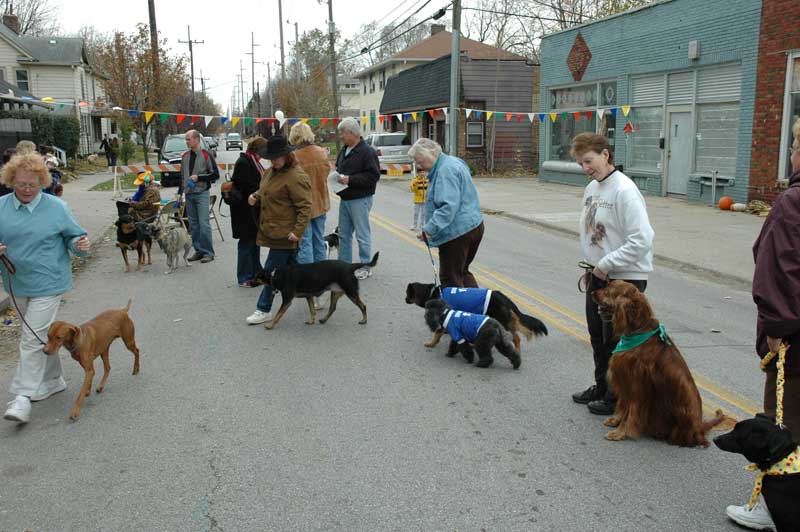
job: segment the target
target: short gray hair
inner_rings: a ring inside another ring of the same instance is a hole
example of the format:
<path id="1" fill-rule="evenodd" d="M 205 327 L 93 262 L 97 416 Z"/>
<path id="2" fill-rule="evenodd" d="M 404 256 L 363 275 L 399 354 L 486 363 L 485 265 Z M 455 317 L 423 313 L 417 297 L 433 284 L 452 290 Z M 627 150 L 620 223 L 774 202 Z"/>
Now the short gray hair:
<path id="1" fill-rule="evenodd" d="M 185 133 L 193 138 L 199 138 L 202 136 L 201 135 L 198 130 L 192 129 L 189 130 Z"/>
<path id="2" fill-rule="evenodd" d="M 434 160 L 438 159 L 442 152 L 442 147 L 436 142 L 430 139 L 424 137 L 417 140 L 407 153 L 412 157 L 420 156 Z"/>
<path id="3" fill-rule="evenodd" d="M 338 130 L 341 132 L 346 132 L 361 137 L 361 127 L 358 121 L 351 117 L 349 117 L 342 120 L 338 125 Z"/>

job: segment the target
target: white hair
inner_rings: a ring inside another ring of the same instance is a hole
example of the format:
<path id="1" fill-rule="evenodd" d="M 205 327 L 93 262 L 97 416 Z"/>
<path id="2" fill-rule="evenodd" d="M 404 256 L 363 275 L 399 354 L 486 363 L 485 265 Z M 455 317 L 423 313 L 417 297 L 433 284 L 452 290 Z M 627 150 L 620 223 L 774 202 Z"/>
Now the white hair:
<path id="1" fill-rule="evenodd" d="M 430 139 L 424 137 L 417 140 L 408 152 L 409 156 L 414 157 L 419 156 L 433 160 L 438 159 L 442 152 L 441 146 L 436 142 Z"/>
<path id="2" fill-rule="evenodd" d="M 361 127 L 358 121 L 351 117 L 349 117 L 342 120 L 338 125 L 338 130 L 341 132 L 346 132 L 361 137 Z"/>

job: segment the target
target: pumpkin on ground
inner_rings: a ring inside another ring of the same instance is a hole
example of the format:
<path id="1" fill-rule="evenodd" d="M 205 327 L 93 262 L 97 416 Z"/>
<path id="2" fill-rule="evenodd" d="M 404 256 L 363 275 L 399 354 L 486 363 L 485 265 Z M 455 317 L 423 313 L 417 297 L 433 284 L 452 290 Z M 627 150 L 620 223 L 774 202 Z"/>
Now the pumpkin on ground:
<path id="1" fill-rule="evenodd" d="M 734 202 L 733 198 L 727 196 L 720 198 L 718 206 L 720 210 L 731 210 L 731 208 L 734 203 Z"/>

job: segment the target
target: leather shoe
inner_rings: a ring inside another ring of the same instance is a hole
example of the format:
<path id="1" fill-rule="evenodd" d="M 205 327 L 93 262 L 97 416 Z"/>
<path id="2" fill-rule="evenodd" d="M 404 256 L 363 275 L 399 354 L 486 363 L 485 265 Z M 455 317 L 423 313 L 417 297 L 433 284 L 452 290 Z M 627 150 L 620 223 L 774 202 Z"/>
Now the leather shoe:
<path id="1" fill-rule="evenodd" d="M 587 404 L 602 397 L 602 394 L 599 394 L 596 385 L 593 385 L 583 391 L 574 393 L 572 396 L 573 401 L 579 404 Z"/>
<path id="2" fill-rule="evenodd" d="M 196 251 L 192 256 L 187 259 L 187 260 L 191 262 L 201 260 L 203 257 L 204 256 L 198 253 Z"/>
<path id="3" fill-rule="evenodd" d="M 212 256 L 205 256 L 199 261 L 204 264 L 207 263 L 208 263 L 214 260 L 214 257 Z"/>
<path id="4" fill-rule="evenodd" d="M 608 401 L 604 399 L 601 399 L 592 401 L 587 404 L 588 409 L 592 414 L 601 415 L 606 415 L 604 416 L 613 415 L 615 412 L 616 402 Z"/>

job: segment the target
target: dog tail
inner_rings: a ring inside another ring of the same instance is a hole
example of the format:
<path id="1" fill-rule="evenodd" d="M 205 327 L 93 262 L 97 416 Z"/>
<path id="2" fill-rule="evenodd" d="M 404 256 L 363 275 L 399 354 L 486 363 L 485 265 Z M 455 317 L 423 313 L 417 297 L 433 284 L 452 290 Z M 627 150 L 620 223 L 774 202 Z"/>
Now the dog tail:
<path id="1" fill-rule="evenodd" d="M 509 302 L 512 308 L 512 320 L 518 324 L 520 330 L 525 336 L 529 342 L 533 336 L 544 336 L 548 335 L 548 330 L 545 324 L 537 318 L 522 313 L 516 305 L 509 299 Z"/>
<path id="2" fill-rule="evenodd" d="M 126 308 L 124 309 L 126 313 L 130 310 L 132 302 L 132 298 L 129 298 Z"/>
<path id="3" fill-rule="evenodd" d="M 352 266 L 354 271 L 361 268 L 366 267 L 372 268 L 376 266 L 378 261 L 379 256 L 379 252 L 376 252 L 373 257 L 370 263 L 354 263 Z"/>

